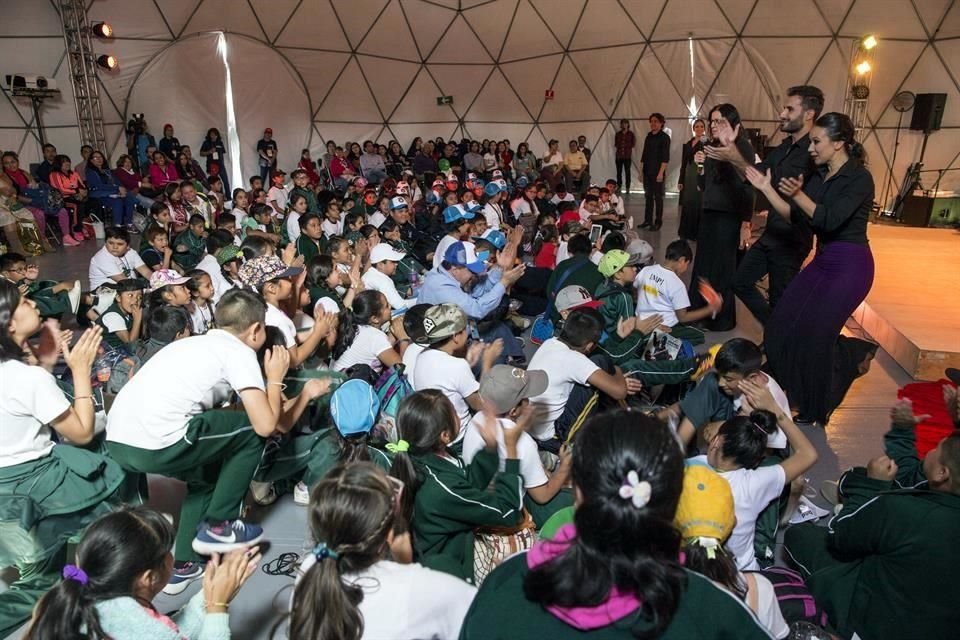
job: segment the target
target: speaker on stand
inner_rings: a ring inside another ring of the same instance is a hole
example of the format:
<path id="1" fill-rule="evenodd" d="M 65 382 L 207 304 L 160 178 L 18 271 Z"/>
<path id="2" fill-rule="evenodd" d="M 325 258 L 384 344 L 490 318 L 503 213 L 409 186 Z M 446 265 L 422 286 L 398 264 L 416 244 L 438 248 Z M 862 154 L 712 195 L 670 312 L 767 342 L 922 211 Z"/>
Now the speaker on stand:
<path id="1" fill-rule="evenodd" d="M 919 160 L 910 167 L 894 206 L 893 214 L 899 221 L 902 217 L 904 200 L 916 190 L 921 189 L 920 176 L 928 140 L 931 133 L 940 129 L 947 96 L 945 93 L 916 94 L 910 126 L 910 130 L 923 131 L 924 135 Z"/>
<path id="2" fill-rule="evenodd" d="M 895 166 L 899 144 L 900 135 L 902 127 L 903 114 L 908 111 L 914 108 L 916 97 L 911 91 L 902 91 L 893 98 L 892 105 L 894 109 L 898 112 L 898 123 L 895 136 L 895 144 L 890 165 L 890 169 L 887 173 L 883 194 L 880 215 L 895 215 L 896 209 L 896 205 L 889 210 L 885 210 L 888 200 L 888 195 L 894 179 L 893 173 Z"/>

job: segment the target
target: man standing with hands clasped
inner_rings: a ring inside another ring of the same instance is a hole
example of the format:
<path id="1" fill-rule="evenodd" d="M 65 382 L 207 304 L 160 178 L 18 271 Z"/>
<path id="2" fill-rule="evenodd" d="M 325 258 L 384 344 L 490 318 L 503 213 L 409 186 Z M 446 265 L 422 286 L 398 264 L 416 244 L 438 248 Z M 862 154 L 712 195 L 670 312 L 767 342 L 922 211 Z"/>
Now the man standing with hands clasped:
<path id="1" fill-rule="evenodd" d="M 645 140 L 641 159 L 643 183 L 645 198 L 645 209 L 644 222 L 640 225 L 641 229 L 659 230 L 662 225 L 664 197 L 664 185 L 665 173 L 669 163 L 671 139 L 669 135 L 663 130 L 665 122 L 664 116 L 659 113 L 652 113 L 649 119 L 650 130 Z M 655 209 L 655 221 L 653 217 Z"/>
<path id="2" fill-rule="evenodd" d="M 734 284 L 734 292 L 762 325 L 766 323 L 772 311 L 790 282 L 799 271 L 812 246 L 812 230 L 806 222 L 794 223 L 777 214 L 766 217 L 766 226 L 761 236 L 745 255 L 739 265 Z M 794 86 L 787 90 L 784 104 L 779 116 L 780 130 L 787 135 L 778 147 L 768 154 L 765 160 L 755 166 L 762 173 L 770 171 L 775 185 L 784 177 L 802 177 L 806 182 L 814 170 L 814 164 L 809 154 L 810 142 L 809 134 L 824 105 L 824 96 L 819 88 L 812 86 Z M 754 165 L 754 158 L 745 158 L 733 145 L 705 146 L 704 153 L 712 159 L 730 163 L 742 178 L 747 166 Z M 755 284 L 769 273 L 768 299 L 761 294 Z M 761 193 L 757 192 L 756 210 L 766 214 L 769 204 Z"/>

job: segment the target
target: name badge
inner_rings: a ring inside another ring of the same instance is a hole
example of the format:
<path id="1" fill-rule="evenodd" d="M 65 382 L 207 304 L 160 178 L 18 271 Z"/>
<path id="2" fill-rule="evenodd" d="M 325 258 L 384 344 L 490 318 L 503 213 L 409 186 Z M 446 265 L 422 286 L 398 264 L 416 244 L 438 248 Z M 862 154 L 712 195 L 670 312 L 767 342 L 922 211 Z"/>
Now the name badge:
<path id="1" fill-rule="evenodd" d="M 219 153 L 215 151 L 211 154 L 212 159 L 215 160 L 219 160 Z"/>

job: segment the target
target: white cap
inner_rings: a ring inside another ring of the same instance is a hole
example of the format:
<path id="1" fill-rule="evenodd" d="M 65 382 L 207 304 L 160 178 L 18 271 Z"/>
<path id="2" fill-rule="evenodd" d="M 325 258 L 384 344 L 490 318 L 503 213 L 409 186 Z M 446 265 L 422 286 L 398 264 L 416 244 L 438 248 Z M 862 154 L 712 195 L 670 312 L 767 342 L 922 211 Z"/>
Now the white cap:
<path id="1" fill-rule="evenodd" d="M 626 247 L 626 252 L 632 255 L 637 255 L 639 258 L 639 264 L 642 266 L 648 265 L 654 256 L 654 248 L 646 241 L 642 239 L 635 239 Z"/>
<path id="2" fill-rule="evenodd" d="M 384 242 L 380 242 L 372 248 L 370 255 L 370 260 L 371 264 L 376 264 L 385 260 L 398 261 L 402 260 L 406 254 L 395 250 L 392 246 Z"/>
<path id="3" fill-rule="evenodd" d="M 330 313 L 339 313 L 340 308 L 334 300 L 328 297 L 323 297 L 317 301 L 315 305 L 314 310 L 315 312 L 319 307 Z"/>

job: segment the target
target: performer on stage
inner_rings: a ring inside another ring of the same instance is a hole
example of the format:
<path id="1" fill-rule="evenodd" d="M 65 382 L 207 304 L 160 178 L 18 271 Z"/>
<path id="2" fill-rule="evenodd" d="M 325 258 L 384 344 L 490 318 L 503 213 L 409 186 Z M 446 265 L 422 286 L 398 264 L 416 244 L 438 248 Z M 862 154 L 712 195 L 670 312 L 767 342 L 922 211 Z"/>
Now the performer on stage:
<path id="1" fill-rule="evenodd" d="M 818 238 L 817 256 L 789 285 L 766 326 L 765 347 L 771 373 L 784 387 L 799 411 L 796 422 L 825 424 L 838 399 L 830 401 L 837 341 L 846 320 L 865 298 L 873 283 L 874 263 L 867 239 L 867 224 L 875 193 L 872 176 L 864 165 L 864 149 L 854 138 L 854 127 L 849 117 L 839 113 L 828 113 L 818 119 L 810 134 L 810 154 L 818 169 L 806 184 L 799 178 L 783 177 L 775 187 L 771 181 L 772 171 L 762 173 L 752 166 L 746 169 L 747 179 L 765 195 L 778 214 L 795 225 L 809 224 Z"/>
<path id="2" fill-rule="evenodd" d="M 696 152 L 704 150 L 703 140 L 705 133 L 706 126 L 704 121 L 698 117 L 692 124 L 693 137 L 685 143 L 682 149 L 682 157 L 678 185 L 680 193 L 680 218 L 678 234 L 680 238 L 691 241 L 697 241 L 700 215 L 702 204 L 702 193 L 698 184 L 699 166 L 694 159 Z"/>
<path id="3" fill-rule="evenodd" d="M 733 285 L 737 264 L 737 251 L 745 247 L 749 235 L 753 201 L 753 188 L 741 178 L 731 164 L 708 158 L 703 151 L 695 153 L 695 162 L 704 164 L 703 175 L 698 179 L 704 194 L 689 298 L 693 309 L 708 304 L 699 291 L 699 278 L 706 279 L 723 298 L 723 305 L 715 318 L 703 322 L 706 329 L 713 331 L 728 331 L 734 329 L 736 325 Z M 743 157 L 754 157 L 754 152 L 746 136 L 741 130 L 739 113 L 733 105 L 724 103 L 716 106 L 710 112 L 711 141 L 707 145 L 735 146 Z"/>
<path id="4" fill-rule="evenodd" d="M 789 220 L 775 213 L 768 215 L 763 233 L 742 259 L 738 268 L 734 285 L 735 293 L 761 324 L 766 324 L 771 313 L 792 279 L 797 275 L 812 246 L 812 231 L 807 224 L 790 224 Z M 777 185 L 781 178 L 801 176 L 808 180 L 814 170 L 814 164 L 808 152 L 810 144 L 809 132 L 823 108 L 824 98 L 821 90 L 813 86 L 796 86 L 788 89 L 786 99 L 779 116 L 780 130 L 788 135 L 757 167 L 760 172 L 772 171 L 772 184 Z M 754 156 L 744 158 L 731 147 L 706 147 L 707 157 L 730 162 L 742 176 L 747 166 L 754 166 Z M 768 294 L 765 298 L 757 288 L 757 282 L 768 274 Z M 755 211 L 770 211 L 769 203 L 761 195 L 755 206 Z"/>

